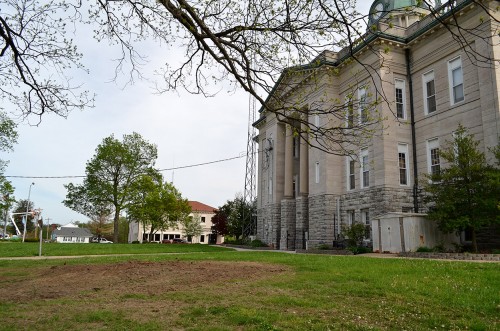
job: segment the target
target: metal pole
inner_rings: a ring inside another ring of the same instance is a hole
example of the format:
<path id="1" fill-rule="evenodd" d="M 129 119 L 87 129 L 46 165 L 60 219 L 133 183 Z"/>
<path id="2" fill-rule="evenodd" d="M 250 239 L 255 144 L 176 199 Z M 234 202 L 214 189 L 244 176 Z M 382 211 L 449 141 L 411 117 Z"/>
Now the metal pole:
<path id="1" fill-rule="evenodd" d="M 26 211 L 24 227 L 23 231 L 23 235 L 22 242 L 26 241 L 25 240 L 26 231 L 26 227 L 28 219 L 29 206 L 30 202 L 30 199 L 31 187 L 36 184 L 33 182 L 30 184 L 28 197 Z"/>
<path id="2" fill-rule="evenodd" d="M 39 239 L 39 257 L 43 256 L 42 255 L 42 247 L 43 229 L 43 219 L 40 219 L 38 222 L 40 228 Z"/>

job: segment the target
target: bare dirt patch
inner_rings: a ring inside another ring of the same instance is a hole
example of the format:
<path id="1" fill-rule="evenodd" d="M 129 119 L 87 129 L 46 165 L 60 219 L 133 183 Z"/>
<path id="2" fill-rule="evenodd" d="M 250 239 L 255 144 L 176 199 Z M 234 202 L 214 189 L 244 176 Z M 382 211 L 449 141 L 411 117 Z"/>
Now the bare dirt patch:
<path id="1" fill-rule="evenodd" d="M 100 265 L 64 265 L 32 270 L 27 269 L 27 274 L 22 277 L 18 275 L 1 277 L 0 296 L 4 302 L 15 302 L 19 303 L 39 299 L 54 299 L 78 296 L 85 294 L 99 293 L 114 297 L 125 294 L 150 296 L 162 293 L 169 293 L 173 295 L 177 292 L 182 292 L 190 289 L 223 284 L 229 286 L 269 277 L 278 273 L 286 272 L 287 268 L 283 266 L 249 262 L 187 261 L 152 262 L 136 261 L 131 261 L 122 263 Z"/>

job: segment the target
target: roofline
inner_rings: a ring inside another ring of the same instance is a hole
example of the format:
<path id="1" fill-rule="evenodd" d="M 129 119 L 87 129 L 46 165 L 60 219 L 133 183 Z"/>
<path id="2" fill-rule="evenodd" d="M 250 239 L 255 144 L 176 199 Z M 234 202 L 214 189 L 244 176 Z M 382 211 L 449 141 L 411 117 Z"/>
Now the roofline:
<path id="1" fill-rule="evenodd" d="M 450 10 L 439 16 L 439 19 L 433 18 L 430 23 L 417 30 L 411 35 L 405 38 L 399 37 L 379 31 L 366 33 L 361 38 L 359 45 L 353 47 L 351 51 L 334 62 L 322 59 L 306 64 L 287 68 L 284 69 L 277 81 L 265 100 L 266 105 L 275 92 L 277 88 L 283 80 L 286 73 L 292 70 L 302 71 L 321 67 L 325 65 L 336 67 L 340 66 L 347 58 L 349 58 L 369 44 L 378 39 L 384 39 L 401 43 L 408 44 L 435 26 L 455 13 L 462 10 L 473 2 L 473 0 L 463 0 Z M 434 10 L 437 14 L 446 7 L 450 1 L 448 1 Z M 265 108 L 263 104 L 259 110 L 259 114 L 263 112 Z M 350 48 L 346 47 L 339 51 L 337 55 Z M 413 24 L 418 24 L 424 20 L 419 21 Z M 254 124 L 258 124 L 260 119 L 254 123 Z"/>

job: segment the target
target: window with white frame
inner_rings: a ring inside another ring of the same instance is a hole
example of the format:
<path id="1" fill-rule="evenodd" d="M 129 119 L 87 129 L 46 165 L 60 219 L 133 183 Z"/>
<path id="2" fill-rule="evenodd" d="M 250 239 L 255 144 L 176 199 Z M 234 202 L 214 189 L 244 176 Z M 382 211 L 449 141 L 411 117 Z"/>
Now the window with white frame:
<path id="1" fill-rule="evenodd" d="M 320 124 L 320 118 L 318 114 L 314 115 L 314 122 L 315 126 L 319 128 Z"/>
<path id="2" fill-rule="evenodd" d="M 347 158 L 347 171 L 348 187 L 347 185 L 348 190 L 352 190 L 355 189 L 355 162 L 353 159 L 349 158 Z"/>
<path id="3" fill-rule="evenodd" d="M 406 144 L 398 144 L 398 155 L 399 177 L 399 181 L 400 185 L 408 185 L 409 179 L 409 169 L 408 164 L 409 166 L 408 155 L 408 145 Z"/>
<path id="4" fill-rule="evenodd" d="M 355 222 L 355 211 L 353 210 L 347 210 L 347 225 L 348 227 L 352 226 Z"/>
<path id="5" fill-rule="evenodd" d="M 430 114 L 436 111 L 436 95 L 434 75 L 434 71 L 431 71 L 423 75 L 423 79 L 424 101 L 424 106 L 425 114 Z"/>
<path id="6" fill-rule="evenodd" d="M 316 162 L 315 165 L 315 182 L 317 185 L 320 181 L 320 166 L 319 162 Z"/>
<path id="7" fill-rule="evenodd" d="M 365 209 L 361 209 L 360 214 L 361 212 L 361 220 L 362 222 L 365 226 L 365 236 L 364 234 L 365 239 L 371 240 L 372 239 L 371 232 L 371 223 L 369 209 L 367 208 Z"/>
<path id="8" fill-rule="evenodd" d="M 366 123 L 368 120 L 367 100 L 367 95 L 366 88 L 359 88 L 358 91 L 359 112 L 360 123 Z"/>
<path id="9" fill-rule="evenodd" d="M 369 187 L 369 172 L 370 174 L 369 163 L 368 150 L 364 148 L 361 152 L 360 156 L 361 166 L 361 171 L 360 175 L 361 179 L 361 187 Z"/>
<path id="10" fill-rule="evenodd" d="M 405 85 L 405 81 L 403 80 L 396 79 L 395 82 L 395 96 L 396 112 L 397 118 L 402 119 L 406 119 L 406 100 Z"/>
<path id="11" fill-rule="evenodd" d="M 440 167 L 439 146 L 439 142 L 438 138 L 433 138 L 435 139 L 428 140 L 427 145 L 428 166 L 428 170 L 431 175 L 439 174 L 440 172 Z"/>
<path id="12" fill-rule="evenodd" d="M 462 68 L 461 56 L 448 62 L 448 71 L 450 90 L 450 104 L 452 105 L 459 102 L 464 101 L 463 71 Z"/>
<path id="13" fill-rule="evenodd" d="M 346 103 L 345 102 L 346 107 L 346 127 L 348 128 L 352 128 L 354 125 L 354 117 L 355 119 L 354 112 L 354 106 L 351 94 L 345 97 Z"/>

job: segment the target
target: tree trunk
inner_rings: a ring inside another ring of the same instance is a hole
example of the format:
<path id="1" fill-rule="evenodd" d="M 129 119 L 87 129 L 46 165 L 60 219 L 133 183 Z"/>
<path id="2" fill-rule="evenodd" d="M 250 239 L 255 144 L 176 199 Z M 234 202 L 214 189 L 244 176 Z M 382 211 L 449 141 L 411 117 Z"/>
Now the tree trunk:
<path id="1" fill-rule="evenodd" d="M 113 241 L 114 243 L 118 243 L 119 239 L 119 227 L 120 209 L 118 208 L 115 209 L 114 222 L 114 226 Z"/>

